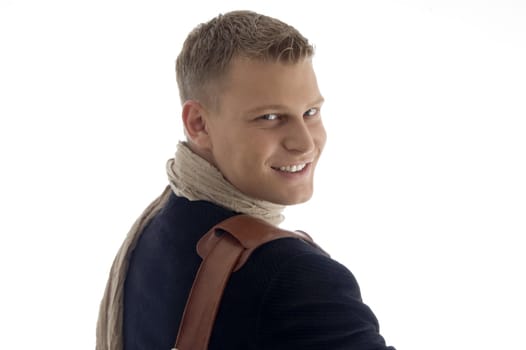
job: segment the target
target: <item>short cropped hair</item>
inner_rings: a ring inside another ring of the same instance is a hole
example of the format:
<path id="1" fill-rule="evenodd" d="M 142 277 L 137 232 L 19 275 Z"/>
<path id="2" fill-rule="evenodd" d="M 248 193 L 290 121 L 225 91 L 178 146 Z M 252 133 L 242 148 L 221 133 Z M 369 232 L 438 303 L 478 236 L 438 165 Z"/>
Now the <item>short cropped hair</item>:
<path id="1" fill-rule="evenodd" d="M 205 23 L 198 25 L 188 36 L 176 61 L 176 74 L 180 97 L 182 103 L 188 100 L 198 100 L 202 102 L 210 102 L 214 97 L 209 95 L 215 93 L 210 90 L 212 84 L 219 81 L 227 74 L 230 63 L 233 58 L 244 58 L 287 63 L 296 63 L 302 59 L 312 57 L 314 53 L 314 48 L 304 36 L 293 27 L 277 19 L 250 11 L 233 11 L 218 16 Z"/>

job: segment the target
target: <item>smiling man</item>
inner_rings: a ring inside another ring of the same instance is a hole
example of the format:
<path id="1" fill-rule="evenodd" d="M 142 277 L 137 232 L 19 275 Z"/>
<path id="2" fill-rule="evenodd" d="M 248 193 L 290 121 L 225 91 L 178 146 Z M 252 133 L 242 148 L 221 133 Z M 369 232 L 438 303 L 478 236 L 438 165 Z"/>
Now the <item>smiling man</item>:
<path id="1" fill-rule="evenodd" d="M 221 15 L 199 26 L 190 33 L 177 60 L 176 69 L 182 107 L 182 119 L 187 140 L 179 143 L 175 157 L 167 162 L 167 170 L 170 187 L 150 205 L 131 229 L 114 263 L 101 307 L 97 332 L 97 349 L 155 350 L 171 348 L 174 344 L 188 296 L 201 259 L 196 252 L 196 244 L 208 230 L 223 220 L 242 213 L 277 225 L 283 220 L 282 211 L 285 206 L 305 202 L 312 197 L 314 173 L 327 138 L 321 116 L 323 98 L 319 90 L 312 64 L 313 47 L 296 29 L 276 19 L 247 11 L 237 11 Z M 285 238 L 267 243 L 256 250 L 242 268 L 233 273 L 225 288 L 210 340 L 209 349 L 389 349 L 380 335 L 378 323 L 373 313 L 362 301 L 357 282 L 349 271 L 317 248 L 295 238 Z"/>

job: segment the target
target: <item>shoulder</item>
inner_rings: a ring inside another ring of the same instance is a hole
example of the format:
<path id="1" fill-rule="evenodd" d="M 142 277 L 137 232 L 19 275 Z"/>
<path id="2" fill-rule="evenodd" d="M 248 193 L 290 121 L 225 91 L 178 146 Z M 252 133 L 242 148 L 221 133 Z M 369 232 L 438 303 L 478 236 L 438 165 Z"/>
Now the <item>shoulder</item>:
<path id="1" fill-rule="evenodd" d="M 326 278 L 331 279 L 335 274 L 357 287 L 357 283 L 354 277 L 347 267 L 333 259 L 321 249 L 299 238 L 282 238 L 270 242 L 263 245 L 254 252 L 249 263 L 268 269 L 272 279 L 278 281 L 282 277 L 291 274 L 300 279 L 304 276 L 308 276 L 311 278 Z"/>
<path id="2" fill-rule="evenodd" d="M 275 249 L 286 250 L 280 260 L 281 262 L 273 274 L 272 278 L 269 282 L 268 289 L 266 296 L 267 301 L 292 293 L 295 298 L 315 298 L 318 296 L 326 298 L 335 298 L 339 300 L 343 297 L 350 298 L 361 301 L 361 296 L 358 283 L 354 276 L 349 269 L 337 261 L 331 258 L 319 249 L 306 244 L 298 240 L 291 240 L 287 243 L 284 239 L 282 242 L 277 241 Z"/>
<path id="3" fill-rule="evenodd" d="M 317 305 L 321 307 L 320 312 L 325 312 L 321 304 L 351 304 L 361 306 L 362 301 L 359 286 L 357 281 L 349 269 L 340 263 L 330 258 L 326 253 L 302 240 L 294 238 L 282 238 L 264 244 L 255 251 L 242 269 L 232 274 L 231 278 L 233 287 L 239 285 L 253 297 L 259 301 L 261 316 L 264 318 L 273 314 L 278 318 L 282 318 L 281 313 L 285 311 L 287 306 L 297 306 L 301 303 L 313 306 Z M 308 310 L 313 311 L 314 307 Z M 294 303 L 289 303 L 292 299 Z"/>
<path id="4" fill-rule="evenodd" d="M 214 328 L 211 344 L 211 349 L 224 348 L 218 344 L 228 344 L 233 348 L 242 348 L 242 344 L 254 344 L 257 339 L 267 332 L 274 333 L 275 327 L 282 323 L 285 315 L 280 314 L 286 310 L 285 306 L 298 302 L 303 302 L 318 288 L 317 284 L 324 280 L 329 281 L 334 278 L 340 281 L 346 280 L 350 281 L 348 289 L 359 295 L 354 279 L 348 270 L 340 264 L 329 258 L 320 250 L 297 238 L 281 238 L 267 243 L 256 249 L 242 268 L 232 274 L 224 292 Z M 319 299 L 329 300 L 330 296 Z M 231 344 L 232 339 L 239 343 Z"/>
<path id="5" fill-rule="evenodd" d="M 275 270 L 265 290 L 258 317 L 258 345 L 264 349 L 308 348 L 313 349 L 345 349 L 349 348 L 364 349 L 386 349 L 384 340 L 379 333 L 378 321 L 372 311 L 362 300 L 358 283 L 349 269 L 314 248 L 298 246 L 298 242 L 277 241 L 275 250 L 279 244 L 285 249 L 291 249 Z"/>

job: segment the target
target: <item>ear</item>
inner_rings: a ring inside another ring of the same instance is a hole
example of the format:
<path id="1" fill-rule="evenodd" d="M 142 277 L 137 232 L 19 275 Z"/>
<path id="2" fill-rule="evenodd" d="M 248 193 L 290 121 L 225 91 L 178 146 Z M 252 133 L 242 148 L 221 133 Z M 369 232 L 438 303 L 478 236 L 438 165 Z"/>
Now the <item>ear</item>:
<path id="1" fill-rule="evenodd" d="M 191 143 L 202 150 L 210 150 L 211 146 L 210 136 L 208 132 L 206 115 L 206 111 L 198 101 L 192 100 L 187 100 L 182 107 L 182 118 L 186 136 Z"/>

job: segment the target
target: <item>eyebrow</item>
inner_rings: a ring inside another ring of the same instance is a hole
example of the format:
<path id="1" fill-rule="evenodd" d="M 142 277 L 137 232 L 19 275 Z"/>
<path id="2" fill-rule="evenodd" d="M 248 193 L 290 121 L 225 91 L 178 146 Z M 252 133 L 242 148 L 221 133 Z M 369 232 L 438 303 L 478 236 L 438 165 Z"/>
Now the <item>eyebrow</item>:
<path id="1" fill-rule="evenodd" d="M 245 111 L 244 115 L 251 115 L 261 113 L 265 111 L 272 110 L 281 110 L 286 109 L 288 108 L 284 105 L 276 104 L 268 104 L 270 105 L 265 105 L 256 107 L 249 110 Z M 322 104 L 325 101 L 324 98 L 320 96 L 319 98 L 307 105 L 311 106 Z"/>

